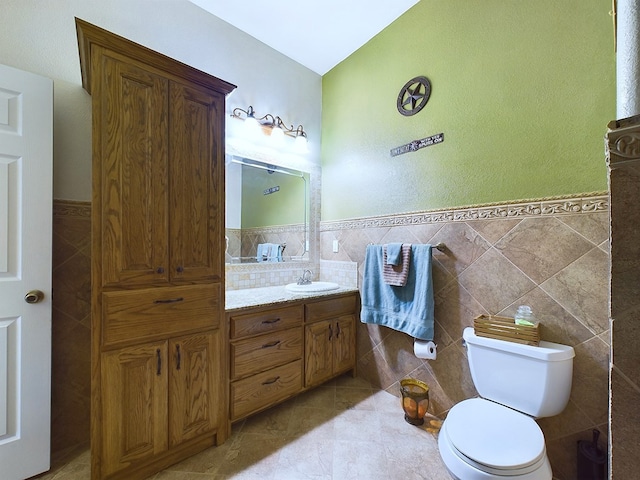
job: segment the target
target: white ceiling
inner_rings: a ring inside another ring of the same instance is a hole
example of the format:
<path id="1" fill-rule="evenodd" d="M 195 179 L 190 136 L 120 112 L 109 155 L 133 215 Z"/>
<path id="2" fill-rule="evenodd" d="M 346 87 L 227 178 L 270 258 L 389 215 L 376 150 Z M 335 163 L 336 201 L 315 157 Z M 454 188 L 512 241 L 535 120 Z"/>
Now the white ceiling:
<path id="1" fill-rule="evenodd" d="M 319 74 L 324 74 L 367 42 L 411 7 L 420 0 L 308 0 L 284 2 L 280 0 L 263 1 L 257 0 L 242 1 L 236 0 L 189 0 L 195 4 Z"/>

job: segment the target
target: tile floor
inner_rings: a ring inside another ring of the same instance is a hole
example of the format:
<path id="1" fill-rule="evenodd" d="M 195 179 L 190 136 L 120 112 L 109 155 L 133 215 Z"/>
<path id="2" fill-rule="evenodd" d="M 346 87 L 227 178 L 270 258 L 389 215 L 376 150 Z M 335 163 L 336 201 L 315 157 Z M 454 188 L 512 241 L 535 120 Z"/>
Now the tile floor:
<path id="1" fill-rule="evenodd" d="M 373 388 L 365 380 L 345 376 L 305 393 L 267 411 L 235 424 L 230 438 L 222 446 L 209 449 L 167 469 L 153 476 L 148 480 L 213 480 L 236 479 L 285 480 L 355 480 L 359 479 L 376 480 L 444 480 L 450 478 L 439 456 L 436 435 L 440 422 L 432 417 L 421 427 L 414 427 L 404 421 L 399 399 L 390 393 Z M 38 477 L 38 480 L 90 480 L 89 454 L 86 450 L 65 465 Z"/>

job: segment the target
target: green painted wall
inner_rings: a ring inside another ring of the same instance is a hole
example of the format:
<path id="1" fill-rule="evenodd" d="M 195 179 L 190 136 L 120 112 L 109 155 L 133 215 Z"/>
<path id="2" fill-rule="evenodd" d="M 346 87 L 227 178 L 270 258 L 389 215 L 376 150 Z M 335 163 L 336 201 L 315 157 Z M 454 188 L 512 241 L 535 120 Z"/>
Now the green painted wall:
<path id="1" fill-rule="evenodd" d="M 308 191 L 308 174 L 306 182 L 300 177 L 292 176 L 276 172 L 271 174 L 264 170 L 251 167 L 242 166 L 242 195 L 241 228 L 249 228 L 296 224 L 303 224 L 305 220 L 305 207 L 309 207 L 304 198 Z M 264 196 L 264 191 L 277 186 L 280 190 Z"/>
<path id="2" fill-rule="evenodd" d="M 602 191 L 608 189 L 603 141 L 607 123 L 615 117 L 615 58 L 610 0 L 538 0 L 531 2 L 516 0 L 421 0 L 416 6 L 323 77 L 322 158 L 322 221 Z M 409 79 L 425 74 L 432 83 L 431 99 L 419 114 L 407 118 L 398 113 L 395 102 L 400 89 Z M 392 158 L 389 149 L 441 132 L 445 135 L 444 143 Z"/>

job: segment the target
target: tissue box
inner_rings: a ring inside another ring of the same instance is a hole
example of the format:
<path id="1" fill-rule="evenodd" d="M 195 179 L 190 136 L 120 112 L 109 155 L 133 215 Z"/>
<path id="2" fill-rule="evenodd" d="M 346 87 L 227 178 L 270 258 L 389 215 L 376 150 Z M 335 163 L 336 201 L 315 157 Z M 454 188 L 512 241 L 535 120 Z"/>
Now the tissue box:
<path id="1" fill-rule="evenodd" d="M 491 338 L 524 344 L 538 346 L 540 341 L 540 326 L 537 321 L 533 326 L 521 325 L 516 324 L 514 318 L 488 315 L 480 315 L 474 319 L 474 330 L 476 335 Z"/>

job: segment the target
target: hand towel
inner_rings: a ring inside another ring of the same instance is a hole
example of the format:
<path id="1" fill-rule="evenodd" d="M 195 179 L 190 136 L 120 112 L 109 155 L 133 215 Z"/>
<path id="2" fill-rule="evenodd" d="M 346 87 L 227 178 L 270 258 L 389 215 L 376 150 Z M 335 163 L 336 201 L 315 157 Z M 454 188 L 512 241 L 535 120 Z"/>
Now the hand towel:
<path id="1" fill-rule="evenodd" d="M 258 263 L 267 262 L 282 262 L 282 249 L 281 245 L 272 243 L 260 243 L 257 247 L 257 252 L 256 259 Z"/>
<path id="2" fill-rule="evenodd" d="M 390 264 L 388 252 L 390 245 L 383 246 L 383 278 L 385 283 L 389 285 L 402 287 L 406 284 L 409 273 L 412 245 L 410 244 L 400 244 L 400 260 L 395 264 Z"/>
<path id="3" fill-rule="evenodd" d="M 366 249 L 362 294 L 361 322 L 385 326 L 406 333 L 412 337 L 424 340 L 433 340 L 434 326 L 434 304 L 431 268 L 432 263 L 431 250 L 431 245 L 412 245 L 409 271 L 406 284 L 402 288 L 385 284 L 382 277 L 383 267 L 383 245 L 369 245 Z"/>
<path id="4" fill-rule="evenodd" d="M 401 264 L 402 260 L 402 243 L 390 243 L 384 246 L 386 254 L 386 259 L 385 264 L 388 264 L 397 266 Z"/>

